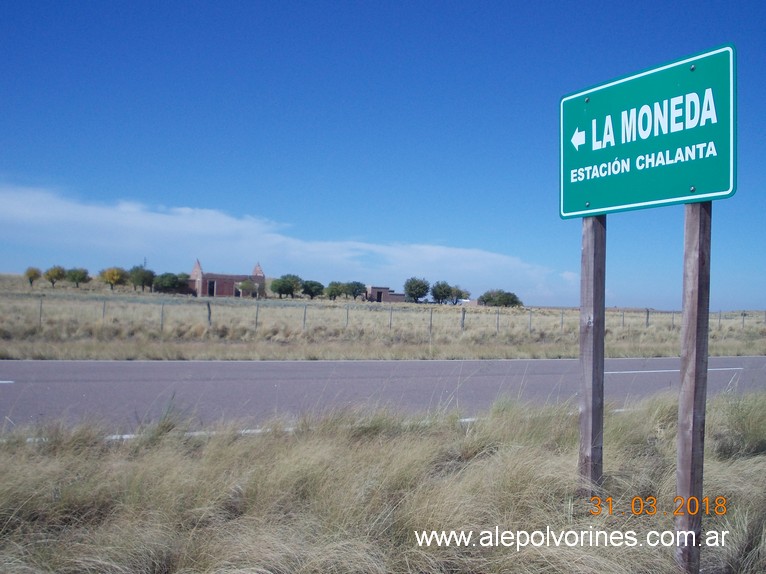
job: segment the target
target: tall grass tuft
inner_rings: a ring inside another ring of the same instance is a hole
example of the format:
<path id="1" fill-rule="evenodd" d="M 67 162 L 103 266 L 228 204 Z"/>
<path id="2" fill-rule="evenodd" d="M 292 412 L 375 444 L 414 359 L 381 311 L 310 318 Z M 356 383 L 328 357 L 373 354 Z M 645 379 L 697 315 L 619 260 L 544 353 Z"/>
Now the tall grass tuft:
<path id="1" fill-rule="evenodd" d="M 733 393 L 724 395 L 717 399 L 719 403 L 717 427 L 713 437 L 713 450 L 717 456 L 724 459 L 729 458 L 749 457 L 766 454 L 766 395 L 745 396 Z"/>

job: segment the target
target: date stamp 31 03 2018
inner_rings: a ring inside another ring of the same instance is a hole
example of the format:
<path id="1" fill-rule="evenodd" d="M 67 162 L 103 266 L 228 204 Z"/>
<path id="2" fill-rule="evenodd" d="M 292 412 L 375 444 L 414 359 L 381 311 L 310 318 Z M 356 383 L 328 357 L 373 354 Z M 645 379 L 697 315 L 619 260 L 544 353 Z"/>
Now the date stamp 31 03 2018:
<path id="1" fill-rule="evenodd" d="M 673 507 L 664 510 L 658 507 L 658 502 L 655 496 L 633 496 L 628 505 L 620 505 L 611 497 L 592 496 L 590 502 L 589 513 L 594 516 L 604 515 L 662 516 L 705 515 L 724 516 L 727 512 L 727 499 L 723 496 L 711 497 L 707 496 L 702 498 L 676 496 L 673 500 Z"/>

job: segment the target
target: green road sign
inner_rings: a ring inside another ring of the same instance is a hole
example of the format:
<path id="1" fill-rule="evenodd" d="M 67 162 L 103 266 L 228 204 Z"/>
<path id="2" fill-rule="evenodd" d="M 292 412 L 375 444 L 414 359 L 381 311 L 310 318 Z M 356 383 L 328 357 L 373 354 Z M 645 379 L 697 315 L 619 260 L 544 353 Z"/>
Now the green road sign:
<path id="1" fill-rule="evenodd" d="M 729 197 L 735 193 L 736 173 L 736 134 L 735 51 L 731 45 L 720 48 L 600 85 L 562 98 L 560 104 L 560 214 L 562 218 L 582 217 L 670 204 L 706 201 Z"/>

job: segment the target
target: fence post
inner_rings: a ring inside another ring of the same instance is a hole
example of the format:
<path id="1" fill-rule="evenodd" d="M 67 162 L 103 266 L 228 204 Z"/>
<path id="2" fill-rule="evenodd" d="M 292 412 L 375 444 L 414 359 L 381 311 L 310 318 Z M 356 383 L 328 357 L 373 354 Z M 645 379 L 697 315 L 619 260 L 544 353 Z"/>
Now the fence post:
<path id="1" fill-rule="evenodd" d="M 621 328 L 624 329 L 625 325 L 625 312 L 623 309 L 621 316 Z"/>
<path id="2" fill-rule="evenodd" d="M 465 331 L 465 324 L 466 310 L 463 306 L 463 308 L 461 308 L 461 319 L 460 321 L 461 331 Z"/>
<path id="3" fill-rule="evenodd" d="M 349 306 L 347 303 L 346 308 L 346 316 L 345 327 L 347 330 L 349 323 Z"/>
<path id="4" fill-rule="evenodd" d="M 104 300 L 102 306 L 102 317 L 101 315 L 102 322 L 102 326 L 105 322 L 106 310 L 106 300 Z"/>
<path id="5" fill-rule="evenodd" d="M 42 297 L 40 297 L 39 304 L 39 312 L 38 316 L 39 328 L 42 329 L 42 325 L 43 307 L 43 301 Z"/>
<path id="6" fill-rule="evenodd" d="M 389 330 L 393 329 L 392 328 L 393 307 L 394 306 L 391 306 L 389 312 Z"/>
<path id="7" fill-rule="evenodd" d="M 498 308 L 496 312 L 496 334 L 499 335 L 500 315 L 500 309 Z"/>
<path id="8" fill-rule="evenodd" d="M 164 330 L 164 302 L 161 303 L 160 316 L 160 334 L 161 336 Z"/>
<path id="9" fill-rule="evenodd" d="M 529 312 L 528 325 L 528 330 L 531 335 L 532 331 L 532 311 L 530 308 Z"/>
<path id="10" fill-rule="evenodd" d="M 433 316 L 433 308 L 430 309 L 429 326 L 429 338 L 433 337 L 432 336 Z"/>
<path id="11" fill-rule="evenodd" d="M 650 311 L 647 307 L 646 312 L 645 323 L 645 327 L 648 328 L 649 326 L 649 319 Z"/>
<path id="12" fill-rule="evenodd" d="M 308 305 L 304 303 L 303 320 L 302 324 L 302 328 L 305 332 L 306 328 L 307 314 L 307 309 Z"/>
<path id="13" fill-rule="evenodd" d="M 208 302 L 210 301 L 206 302 L 207 312 L 207 318 L 208 326 L 210 327 L 212 323 L 212 314 L 210 302 Z"/>
<path id="14" fill-rule="evenodd" d="M 254 333 L 257 333 L 259 316 L 259 308 L 260 304 L 258 301 L 256 304 L 255 323 Z"/>

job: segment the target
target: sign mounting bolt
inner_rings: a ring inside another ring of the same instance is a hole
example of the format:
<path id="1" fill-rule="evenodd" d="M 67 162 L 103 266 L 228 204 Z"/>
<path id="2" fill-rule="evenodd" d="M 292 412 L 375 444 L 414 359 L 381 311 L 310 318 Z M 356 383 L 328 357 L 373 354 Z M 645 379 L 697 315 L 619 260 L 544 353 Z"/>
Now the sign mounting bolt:
<path id="1" fill-rule="evenodd" d="M 690 71 L 695 71 L 696 67 L 693 63 L 690 67 Z"/>
<path id="2" fill-rule="evenodd" d="M 696 191 L 696 187 L 695 186 L 691 186 L 690 188 L 690 192 L 693 193 Z"/>

